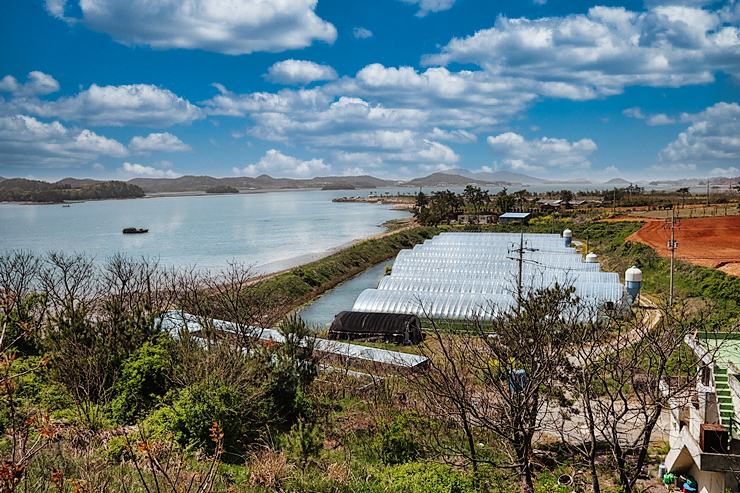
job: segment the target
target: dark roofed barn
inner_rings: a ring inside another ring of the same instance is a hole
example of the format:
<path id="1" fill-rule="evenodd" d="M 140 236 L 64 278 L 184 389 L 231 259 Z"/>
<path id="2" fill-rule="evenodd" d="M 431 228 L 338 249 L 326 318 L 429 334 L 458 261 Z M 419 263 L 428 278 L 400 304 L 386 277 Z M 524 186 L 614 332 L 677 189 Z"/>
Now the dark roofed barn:
<path id="1" fill-rule="evenodd" d="M 420 342 L 423 338 L 421 330 L 421 322 L 418 316 L 409 314 L 382 313 L 343 311 L 336 315 L 327 335 L 330 340 L 352 340 L 381 338 L 385 341 L 400 344 L 415 344 Z"/>

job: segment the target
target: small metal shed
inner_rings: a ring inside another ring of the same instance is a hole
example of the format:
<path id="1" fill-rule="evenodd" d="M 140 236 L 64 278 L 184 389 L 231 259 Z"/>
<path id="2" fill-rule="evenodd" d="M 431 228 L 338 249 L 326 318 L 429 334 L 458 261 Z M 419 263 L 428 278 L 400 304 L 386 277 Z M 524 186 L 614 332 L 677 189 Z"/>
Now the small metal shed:
<path id="1" fill-rule="evenodd" d="M 531 214 L 529 213 L 522 213 L 508 212 L 499 216 L 499 223 L 504 224 L 510 222 L 517 221 L 523 224 L 528 224 Z"/>
<path id="2" fill-rule="evenodd" d="M 409 314 L 344 311 L 336 315 L 327 335 L 329 340 L 352 340 L 381 338 L 386 341 L 398 344 L 415 344 L 422 341 L 423 337 L 421 330 L 421 322 L 418 316 Z"/>

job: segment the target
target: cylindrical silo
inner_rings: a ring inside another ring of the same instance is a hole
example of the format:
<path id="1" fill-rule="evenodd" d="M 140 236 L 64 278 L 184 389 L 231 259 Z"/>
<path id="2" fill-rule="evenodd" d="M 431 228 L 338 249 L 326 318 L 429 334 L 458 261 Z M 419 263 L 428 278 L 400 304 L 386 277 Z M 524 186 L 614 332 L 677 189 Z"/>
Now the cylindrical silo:
<path id="1" fill-rule="evenodd" d="M 567 230 L 564 230 L 562 235 L 564 239 L 566 248 L 571 246 L 572 238 L 572 231 L 569 229 L 565 229 Z"/>
<path id="2" fill-rule="evenodd" d="M 598 261 L 598 257 L 595 253 L 591 252 L 586 255 L 586 260 L 585 258 L 586 263 L 597 263 Z"/>
<path id="3" fill-rule="evenodd" d="M 639 293 L 641 289 L 642 281 L 642 271 L 638 268 L 635 265 L 626 270 L 625 275 L 625 284 L 626 290 L 633 302 L 636 300 Z"/>

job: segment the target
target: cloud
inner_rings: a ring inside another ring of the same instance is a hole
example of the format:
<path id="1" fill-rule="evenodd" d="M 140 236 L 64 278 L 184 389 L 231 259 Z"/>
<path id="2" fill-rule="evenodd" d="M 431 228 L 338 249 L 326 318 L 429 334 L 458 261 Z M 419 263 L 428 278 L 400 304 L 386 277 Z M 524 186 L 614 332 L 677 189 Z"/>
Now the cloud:
<path id="1" fill-rule="evenodd" d="M 192 148 L 178 139 L 177 137 L 167 132 L 162 133 L 151 133 L 145 138 L 141 136 L 137 136 L 133 137 L 128 146 L 129 149 L 139 154 L 149 154 L 152 152 L 192 152 Z"/>
<path id="2" fill-rule="evenodd" d="M 129 46 L 147 45 L 154 49 L 195 49 L 232 55 L 240 55 L 255 52 L 277 52 L 308 47 L 315 41 L 334 42 L 337 36 L 336 27 L 315 15 L 316 0 L 267 1 L 255 0 L 191 0 L 183 3 L 170 0 L 134 0 L 123 2 L 116 0 L 78 0 L 82 13 L 82 20 L 64 18 L 65 0 L 46 0 L 47 10 L 54 16 L 69 22 L 79 22 L 91 30 L 108 34 L 117 42 Z"/>
<path id="3" fill-rule="evenodd" d="M 59 122 L 44 123 L 33 117 L 22 115 L 16 115 L 9 117 L 0 117 L 0 153 L 3 157 L 3 164 L 30 167 L 65 167 L 78 166 L 94 160 L 99 156 L 124 157 L 130 152 L 118 141 L 101 136 L 87 129 L 68 129 Z"/>
<path id="4" fill-rule="evenodd" d="M 15 78 L 9 75 L 5 76 L 0 82 L 0 92 L 10 92 L 17 97 L 24 97 L 40 95 L 45 95 L 59 91 L 59 83 L 51 76 L 38 71 L 31 71 L 28 76 L 29 81 L 24 84 L 19 84 Z"/>
<path id="5" fill-rule="evenodd" d="M 715 11 L 681 6 L 657 6 L 645 12 L 631 12 L 622 7 L 596 7 L 590 8 L 588 13 L 535 19 L 498 17 L 493 28 L 481 30 L 466 38 L 454 38 L 436 54 L 425 55 L 422 60 L 423 65 L 475 64 L 496 79 L 515 78 L 524 87 L 533 88 L 543 96 L 585 100 L 623 93 L 625 86 L 676 87 L 714 82 L 714 72 L 721 70 L 740 77 L 740 66 L 736 63 L 740 49 L 740 38 L 736 27 L 737 19 L 729 19 L 735 14 L 729 9 Z"/>
<path id="6" fill-rule="evenodd" d="M 373 36 L 373 34 L 370 30 L 360 27 L 355 27 L 353 30 L 353 34 L 355 38 L 362 39 L 364 39 L 369 38 Z"/>
<path id="7" fill-rule="evenodd" d="M 444 164 L 430 165 L 421 164 L 417 166 L 421 171 L 426 172 L 441 172 L 448 171 L 454 169 L 458 169 L 458 167 L 453 165 L 446 165 Z"/>
<path id="8" fill-rule="evenodd" d="M 540 130 L 540 127 L 539 127 L 535 125 L 531 125 L 529 128 L 531 132 L 536 132 Z"/>
<path id="9" fill-rule="evenodd" d="M 659 152 L 659 159 L 667 161 L 713 161 L 736 160 L 740 159 L 740 105 L 733 103 L 720 102 L 696 114 L 681 114 L 681 121 L 693 123 L 686 131 L 679 134 L 678 139 L 667 146 Z"/>
<path id="10" fill-rule="evenodd" d="M 268 81 L 289 85 L 305 85 L 315 81 L 329 81 L 338 79 L 337 72 L 331 67 L 327 65 L 321 65 L 310 61 L 289 59 L 275 63 L 268 69 L 268 73 L 263 76 Z"/>
<path id="11" fill-rule="evenodd" d="M 710 173 L 712 175 L 716 175 L 733 176 L 737 175 L 740 171 L 738 168 L 733 167 L 729 167 L 725 169 L 717 167 L 713 169 Z"/>
<path id="12" fill-rule="evenodd" d="M 360 176 L 366 174 L 364 169 L 360 167 L 353 167 L 351 168 L 346 168 L 342 171 L 342 175 L 345 176 Z"/>
<path id="13" fill-rule="evenodd" d="M 102 164 L 98 163 L 94 163 L 92 167 L 94 169 L 98 171 L 103 171 L 106 169 Z"/>
<path id="14" fill-rule="evenodd" d="M 537 5 L 542 5 L 546 4 L 547 0 L 533 0 L 533 3 Z"/>
<path id="15" fill-rule="evenodd" d="M 642 114 L 641 108 L 639 107 L 634 107 L 623 110 L 622 113 L 623 115 L 631 118 L 644 119 L 646 118 L 646 116 Z"/>
<path id="16" fill-rule="evenodd" d="M 477 136 L 464 130 L 454 130 L 450 131 L 442 130 L 436 127 L 434 127 L 432 132 L 428 134 L 430 139 L 460 143 L 472 143 L 477 142 Z"/>
<path id="17" fill-rule="evenodd" d="M 670 164 L 660 164 L 651 166 L 650 169 L 654 171 L 667 172 L 692 172 L 697 170 L 696 164 L 690 163 L 692 164 L 675 163 Z"/>
<path id="18" fill-rule="evenodd" d="M 122 168 L 119 169 L 124 172 L 124 173 L 156 178 L 177 178 L 182 176 L 181 174 L 173 172 L 172 170 L 163 171 L 150 166 L 146 166 L 139 164 L 132 164 L 124 161 Z"/>
<path id="19" fill-rule="evenodd" d="M 456 0 L 401 0 L 405 3 L 412 4 L 419 4 L 420 10 L 415 15 L 418 17 L 424 17 L 430 12 L 437 12 L 450 9 L 454 4 Z"/>
<path id="20" fill-rule="evenodd" d="M 597 149 L 596 144 L 590 139 L 583 139 L 577 142 L 571 143 L 564 139 L 557 139 L 544 137 L 540 140 L 527 141 L 522 136 L 512 132 L 508 132 L 495 136 L 488 136 L 487 141 L 490 149 L 504 159 L 504 163 L 513 169 L 534 170 L 541 170 L 545 167 L 574 168 L 588 168 L 591 164 L 586 158 Z"/>
<path id="21" fill-rule="evenodd" d="M 646 123 L 651 126 L 671 124 L 676 123 L 676 119 L 670 118 L 665 114 L 652 114 Z"/>
<path id="22" fill-rule="evenodd" d="M 331 169 L 330 165 L 324 163 L 322 159 L 312 159 L 309 161 L 305 161 L 289 156 L 283 155 L 279 150 L 271 149 L 266 154 L 258 163 L 249 165 L 242 169 L 234 168 L 233 170 L 234 174 L 255 177 L 262 174 L 268 174 L 273 177 L 304 178 L 311 178 L 317 176 L 318 173 L 323 173 L 327 172 Z"/>
<path id="23" fill-rule="evenodd" d="M 203 110 L 168 90 L 151 85 L 143 84 L 99 87 L 95 84 L 71 97 L 63 97 L 53 101 L 43 101 L 35 98 L 23 99 L 14 99 L 4 104 L 0 103 L 0 110 L 6 114 L 11 113 L 31 114 L 46 118 L 57 118 L 69 121 L 75 121 L 97 126 L 127 126 L 166 127 L 178 124 L 189 124 L 194 121 L 206 117 Z"/>

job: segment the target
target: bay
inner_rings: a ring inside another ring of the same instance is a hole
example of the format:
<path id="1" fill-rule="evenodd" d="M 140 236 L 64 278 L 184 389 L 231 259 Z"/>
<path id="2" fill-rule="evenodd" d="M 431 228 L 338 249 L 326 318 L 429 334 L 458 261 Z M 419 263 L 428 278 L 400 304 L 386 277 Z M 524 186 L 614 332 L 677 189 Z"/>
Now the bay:
<path id="1" fill-rule="evenodd" d="M 42 255 L 50 251 L 87 254 L 99 261 L 118 253 L 137 258 L 146 257 L 159 260 L 162 266 L 191 267 L 215 271 L 226 267 L 231 260 L 253 266 L 257 272 L 273 272 L 311 261 L 355 240 L 385 232 L 382 223 L 389 220 L 410 217 L 408 212 L 393 210 L 384 205 L 363 203 L 333 203 L 332 198 L 350 195 L 347 191 L 315 191 L 277 191 L 228 195 L 173 196 L 126 200 L 93 201 L 73 204 L 69 207 L 59 205 L 0 204 L 0 252 L 15 250 L 30 250 Z M 128 227 L 148 229 L 146 234 L 124 235 L 121 230 Z"/>

